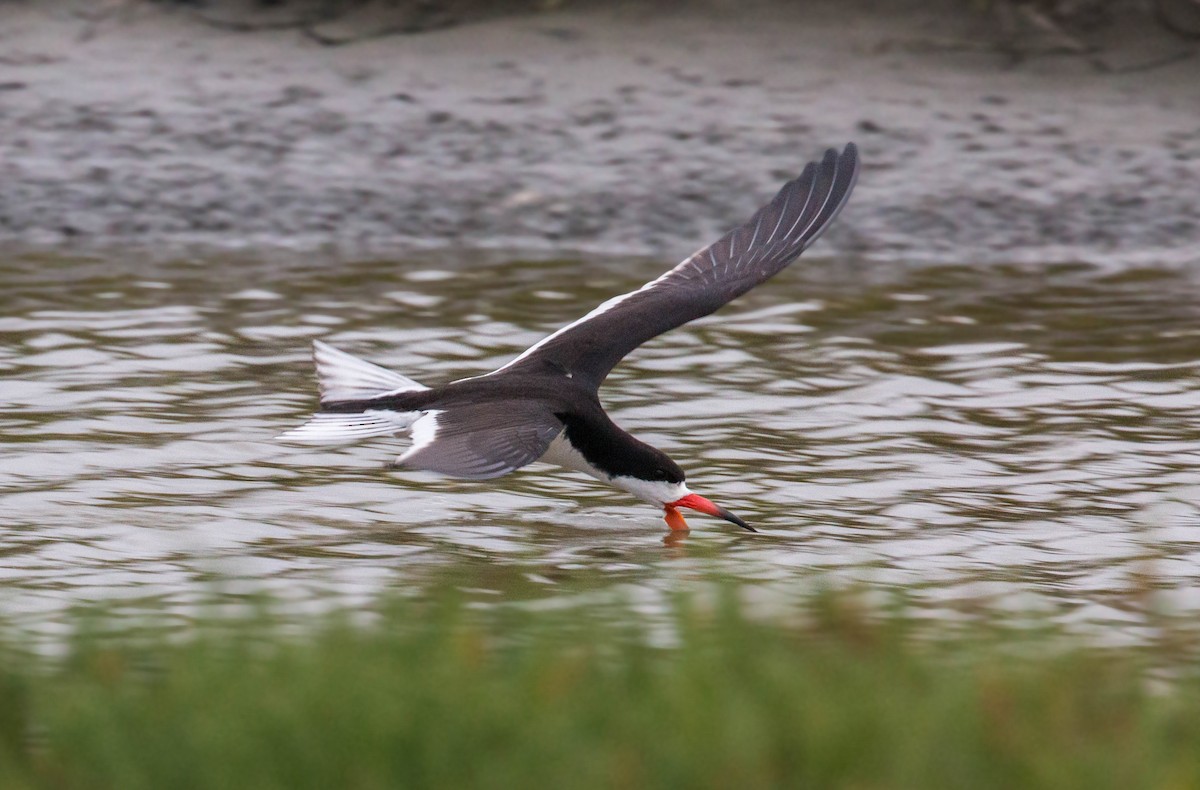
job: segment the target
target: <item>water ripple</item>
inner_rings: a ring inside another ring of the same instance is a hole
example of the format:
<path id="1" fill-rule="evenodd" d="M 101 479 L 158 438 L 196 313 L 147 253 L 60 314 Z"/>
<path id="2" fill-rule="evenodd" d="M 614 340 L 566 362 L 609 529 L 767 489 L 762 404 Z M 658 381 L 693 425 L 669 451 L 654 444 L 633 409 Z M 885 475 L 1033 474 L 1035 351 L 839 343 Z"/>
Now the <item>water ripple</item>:
<path id="1" fill-rule="evenodd" d="M 347 448 L 289 447 L 272 440 L 314 406 L 308 341 L 315 336 L 430 384 L 485 372 L 592 306 L 655 275 L 661 264 L 635 261 L 460 260 L 287 263 L 233 260 L 130 264 L 13 259 L 0 262 L 12 287 L 1 295 L 0 575 L 4 616 L 50 634 L 62 629 L 57 613 L 89 600 L 164 601 L 184 615 L 207 600 L 267 592 L 305 611 L 326 601 L 362 602 L 383 589 L 411 591 L 448 579 L 484 599 L 583 602 L 600 590 L 620 590 L 649 606 L 679 584 L 714 573 L 753 581 L 779 594 L 828 582 L 908 589 L 920 611 L 948 619 L 977 609 L 980 601 L 1011 609 L 1044 608 L 1068 623 L 1103 627 L 1138 638 L 1151 605 L 1200 611 L 1200 352 L 1195 344 L 1200 288 L 1186 273 L 1161 270 L 1100 271 L 1085 267 L 899 268 L 865 279 L 861 266 L 815 265 L 789 272 L 722 313 L 646 344 L 615 370 L 601 396 L 619 423 L 679 459 L 695 489 L 732 508 L 764 531 L 755 537 L 698 516 L 687 539 L 665 541 L 659 513 L 573 475 L 534 468 L 488 484 L 384 469 L 404 445 L 384 440 Z"/>

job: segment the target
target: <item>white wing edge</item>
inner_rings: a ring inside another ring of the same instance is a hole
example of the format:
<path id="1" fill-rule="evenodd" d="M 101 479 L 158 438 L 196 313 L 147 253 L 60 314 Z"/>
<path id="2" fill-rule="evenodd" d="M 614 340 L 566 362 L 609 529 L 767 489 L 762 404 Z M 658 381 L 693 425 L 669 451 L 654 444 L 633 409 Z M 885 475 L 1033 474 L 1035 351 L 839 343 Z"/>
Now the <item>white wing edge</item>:
<path id="1" fill-rule="evenodd" d="M 281 441 L 304 443 L 344 443 L 381 435 L 395 435 L 407 429 L 422 416 L 422 412 L 400 412 L 384 410 L 371 410 L 359 413 L 317 413 L 307 422 L 276 437 Z"/>

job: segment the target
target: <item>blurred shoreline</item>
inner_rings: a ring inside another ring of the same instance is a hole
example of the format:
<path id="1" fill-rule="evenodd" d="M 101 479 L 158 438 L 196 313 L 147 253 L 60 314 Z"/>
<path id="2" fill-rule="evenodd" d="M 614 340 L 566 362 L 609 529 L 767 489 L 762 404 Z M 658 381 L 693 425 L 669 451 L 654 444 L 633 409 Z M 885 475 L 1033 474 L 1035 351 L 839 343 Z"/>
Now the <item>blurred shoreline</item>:
<path id="1" fill-rule="evenodd" d="M 918 261 L 996 261 L 1193 262 L 1200 237 L 1200 97 L 1195 46 L 1134 15 L 1090 36 L 1088 53 L 1005 51 L 987 37 L 988 19 L 963 4 L 877 4 L 856 3 L 649 8 L 601 7 L 499 17 L 439 30 L 327 47 L 290 29 L 239 33 L 206 25 L 179 8 L 128 2 L 106 15 L 68 3 L 0 3 L 0 246 L 84 254 L 114 248 L 145 250 L 157 257 L 198 250 L 320 251 L 345 256 L 402 254 L 432 247 L 682 256 L 743 219 L 825 147 L 857 141 L 866 166 L 854 201 L 814 253 Z"/>

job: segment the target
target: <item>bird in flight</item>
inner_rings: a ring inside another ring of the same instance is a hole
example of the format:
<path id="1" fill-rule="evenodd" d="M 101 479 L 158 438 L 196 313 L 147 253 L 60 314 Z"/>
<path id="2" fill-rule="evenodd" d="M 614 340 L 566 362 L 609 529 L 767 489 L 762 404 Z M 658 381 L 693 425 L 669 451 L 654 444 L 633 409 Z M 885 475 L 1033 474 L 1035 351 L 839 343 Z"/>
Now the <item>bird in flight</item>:
<path id="1" fill-rule="evenodd" d="M 279 438 L 299 442 L 343 442 L 411 430 L 412 446 L 397 458 L 395 465 L 469 479 L 494 479 L 538 460 L 590 475 L 663 509 L 666 523 L 675 532 L 689 529 L 678 509 L 687 508 L 724 519 L 752 532 L 753 528 L 730 511 L 689 490 L 681 467 L 663 452 L 633 437 L 608 418 L 597 391 L 612 368 L 632 351 L 658 335 L 713 312 L 783 270 L 826 230 L 848 199 L 859 173 L 858 149 L 851 142 L 840 154 L 832 149 L 788 183 L 746 222 L 638 290 L 611 298 L 581 318 L 551 334 L 493 372 L 432 388 L 317 341 L 312 346 L 319 384 L 320 410 L 306 423 Z"/>

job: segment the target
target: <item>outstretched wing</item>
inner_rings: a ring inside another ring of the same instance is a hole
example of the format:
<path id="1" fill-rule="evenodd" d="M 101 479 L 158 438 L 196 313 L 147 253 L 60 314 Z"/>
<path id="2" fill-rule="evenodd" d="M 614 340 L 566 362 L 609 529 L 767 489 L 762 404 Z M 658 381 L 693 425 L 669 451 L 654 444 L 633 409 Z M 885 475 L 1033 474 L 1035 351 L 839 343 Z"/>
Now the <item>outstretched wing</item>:
<path id="1" fill-rule="evenodd" d="M 535 401 L 492 401 L 428 411 L 412 425 L 413 446 L 396 460 L 396 466 L 427 470 L 461 478 L 488 479 L 505 475 L 540 458 L 564 426 L 555 415 Z"/>
<path id="2" fill-rule="evenodd" d="M 550 335 L 497 371 L 555 368 L 571 374 L 576 379 L 598 387 L 612 368 L 632 350 L 662 333 L 709 314 L 781 271 L 824 232 L 848 199 L 860 171 L 857 149 L 852 142 L 839 154 L 830 148 L 820 163 L 809 163 L 798 178 L 785 184 L 771 202 L 757 211 L 750 220 L 640 289 L 611 299 L 580 319 Z"/>

